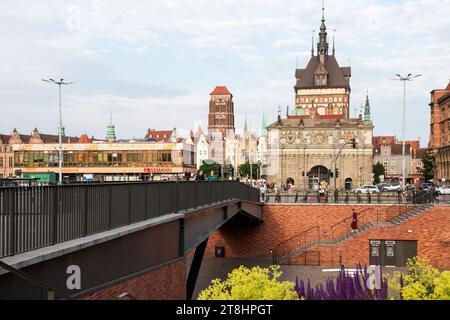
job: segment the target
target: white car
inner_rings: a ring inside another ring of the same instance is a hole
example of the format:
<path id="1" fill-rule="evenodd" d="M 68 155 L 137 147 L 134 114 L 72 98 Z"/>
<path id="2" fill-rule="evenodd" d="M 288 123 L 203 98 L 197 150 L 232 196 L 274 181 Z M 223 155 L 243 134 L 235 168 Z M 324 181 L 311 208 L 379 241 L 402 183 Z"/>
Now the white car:
<path id="1" fill-rule="evenodd" d="M 383 186 L 382 190 L 385 191 L 397 191 L 401 189 L 400 184 L 388 184 L 384 186 Z"/>
<path id="2" fill-rule="evenodd" d="M 354 189 L 353 193 L 379 193 L 380 191 L 376 186 L 372 185 L 366 185 L 362 187 Z"/>
<path id="3" fill-rule="evenodd" d="M 437 187 L 436 190 L 438 193 L 439 194 L 450 194 L 450 185 L 445 185 L 443 186 Z"/>

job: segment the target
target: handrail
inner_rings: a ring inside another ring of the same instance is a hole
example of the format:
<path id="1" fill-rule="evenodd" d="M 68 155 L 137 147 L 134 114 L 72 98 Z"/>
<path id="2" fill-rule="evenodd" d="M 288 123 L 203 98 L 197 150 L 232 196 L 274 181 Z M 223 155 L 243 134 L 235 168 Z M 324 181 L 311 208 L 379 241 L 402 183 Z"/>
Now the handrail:
<path id="1" fill-rule="evenodd" d="M 359 212 L 360 213 L 357 212 L 358 219 L 361 219 L 362 217 L 362 224 L 360 225 L 364 226 L 365 225 L 365 221 L 364 219 L 366 215 L 369 211 L 376 211 L 376 209 L 374 208 L 366 208 Z M 353 219 L 353 215 L 351 216 L 346 218 L 336 223 L 330 227 L 332 233 L 332 237 L 331 240 L 336 240 L 334 236 L 334 233 L 335 227 L 345 222 L 347 222 L 347 228 L 348 226 L 348 220 Z M 347 234 L 349 233 L 347 229 L 346 235 Z M 378 216 L 377 219 L 378 221 Z"/>
<path id="2" fill-rule="evenodd" d="M 318 225 L 309 228 L 281 242 L 276 246 L 275 251 L 275 258 L 277 257 L 279 249 L 281 246 L 296 238 L 301 238 L 299 237 L 304 236 L 305 238 L 305 242 L 303 246 L 304 248 L 308 247 L 306 246 L 312 242 L 306 243 L 306 235 L 312 230 L 317 229 L 317 233 L 318 235 L 317 240 L 320 241 L 320 226 Z M 288 252 L 290 255 L 290 245 L 289 248 Z"/>
<path id="3" fill-rule="evenodd" d="M 420 196 L 414 199 L 413 200 L 411 204 L 407 201 L 404 203 L 398 203 L 388 206 L 385 211 L 385 219 L 386 221 L 391 220 L 395 218 L 408 212 L 409 211 L 408 207 L 415 207 L 415 208 L 423 206 L 428 203 L 433 203 L 434 201 L 433 195 L 433 191 L 427 191 L 427 192 Z M 397 214 L 392 217 L 388 217 L 389 212 L 393 210 L 390 209 L 393 208 L 395 213 L 397 210 Z M 428 197 L 430 201 L 422 201 L 424 200 L 428 200 Z M 411 194 L 406 195 L 410 197 Z"/>

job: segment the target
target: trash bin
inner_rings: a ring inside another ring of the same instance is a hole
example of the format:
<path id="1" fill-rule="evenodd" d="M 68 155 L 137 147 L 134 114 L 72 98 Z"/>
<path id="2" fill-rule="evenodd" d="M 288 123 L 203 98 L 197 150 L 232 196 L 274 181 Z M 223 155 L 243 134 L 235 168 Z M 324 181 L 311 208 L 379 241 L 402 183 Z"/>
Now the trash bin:
<path id="1" fill-rule="evenodd" d="M 215 257 L 222 258 L 226 257 L 225 256 L 225 248 L 222 246 L 216 246 L 215 249 Z"/>

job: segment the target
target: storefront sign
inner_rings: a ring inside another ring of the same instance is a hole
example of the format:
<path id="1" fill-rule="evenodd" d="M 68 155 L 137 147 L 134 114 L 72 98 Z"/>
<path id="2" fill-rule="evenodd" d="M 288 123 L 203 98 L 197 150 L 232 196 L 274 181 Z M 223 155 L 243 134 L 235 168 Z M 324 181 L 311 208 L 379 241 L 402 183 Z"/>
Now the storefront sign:
<path id="1" fill-rule="evenodd" d="M 172 172 L 172 168 L 154 167 L 152 168 L 144 168 L 144 172 L 147 173 L 170 173 Z"/>

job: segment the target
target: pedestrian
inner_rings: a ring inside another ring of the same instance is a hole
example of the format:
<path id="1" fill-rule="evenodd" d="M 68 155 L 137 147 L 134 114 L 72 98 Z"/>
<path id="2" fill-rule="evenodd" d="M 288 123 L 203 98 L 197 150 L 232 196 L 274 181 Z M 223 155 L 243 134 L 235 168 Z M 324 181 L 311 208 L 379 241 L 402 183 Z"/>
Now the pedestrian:
<path id="1" fill-rule="evenodd" d="M 205 179 L 204 175 L 202 170 L 198 170 L 196 177 L 196 181 L 204 181 Z"/>
<path id="2" fill-rule="evenodd" d="M 356 209 L 352 209 L 352 221 L 351 225 L 352 231 L 350 232 L 354 233 L 352 232 L 357 232 L 358 230 L 358 215 L 356 211 L 354 210 Z"/>
<path id="3" fill-rule="evenodd" d="M 265 202 L 265 196 L 267 189 L 264 183 L 263 183 L 260 188 L 261 198 L 262 202 Z"/>

